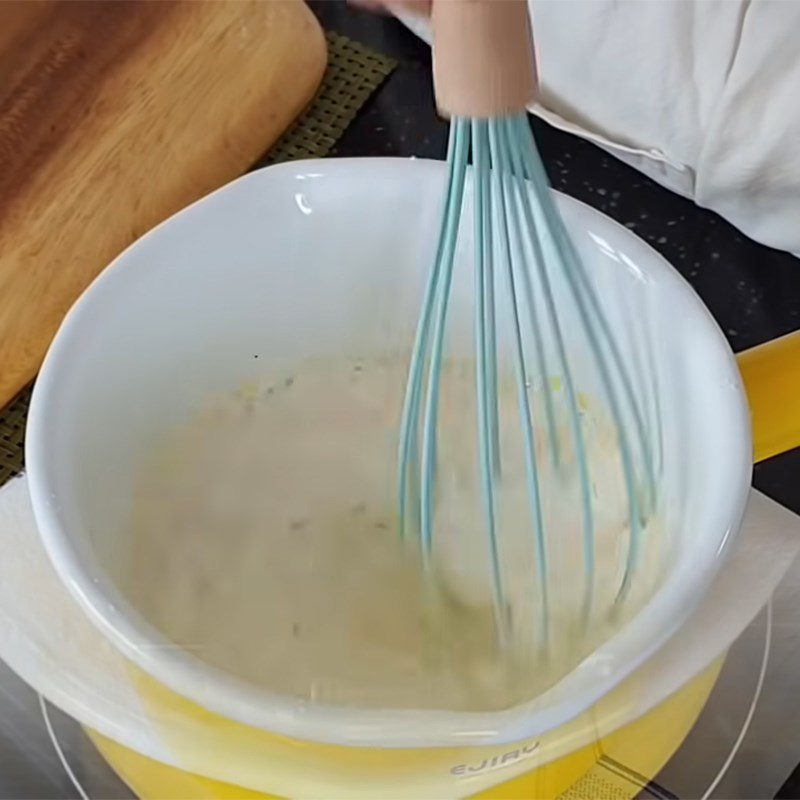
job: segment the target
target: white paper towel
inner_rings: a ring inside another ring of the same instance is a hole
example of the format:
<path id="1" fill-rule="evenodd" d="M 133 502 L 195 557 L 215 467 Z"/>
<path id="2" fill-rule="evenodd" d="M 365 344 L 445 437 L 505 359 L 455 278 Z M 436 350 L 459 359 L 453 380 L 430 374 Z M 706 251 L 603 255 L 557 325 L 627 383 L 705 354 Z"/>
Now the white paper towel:
<path id="1" fill-rule="evenodd" d="M 159 726 L 142 707 L 126 661 L 92 625 L 56 575 L 39 538 L 30 503 L 26 480 L 22 476 L 0 489 L 0 547 L 5 556 L 0 562 L 0 657 L 37 691 L 81 723 L 152 758 L 180 766 L 159 733 Z M 607 733 L 653 708 L 708 665 L 734 641 L 765 604 L 800 549 L 800 518 L 753 490 L 738 543 L 701 606 L 665 647 L 610 695 L 603 699 L 593 714 L 594 735 Z M 183 723 L 188 729 L 194 722 L 189 716 Z M 578 747 L 580 735 L 570 741 Z"/>

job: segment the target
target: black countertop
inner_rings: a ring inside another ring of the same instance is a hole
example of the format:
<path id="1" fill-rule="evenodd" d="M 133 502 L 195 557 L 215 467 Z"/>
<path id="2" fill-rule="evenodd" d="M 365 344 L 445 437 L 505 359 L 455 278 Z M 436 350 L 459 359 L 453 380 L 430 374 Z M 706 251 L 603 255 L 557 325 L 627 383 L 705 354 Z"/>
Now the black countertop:
<path id="1" fill-rule="evenodd" d="M 535 118 L 532 124 L 541 154 L 554 187 L 596 208 L 632 230 L 663 255 L 693 285 L 726 334 L 734 350 L 739 351 L 800 328 L 800 258 L 755 243 L 714 212 L 708 211 L 669 191 L 589 142 L 555 129 Z M 324 27 L 346 35 L 398 60 L 396 69 L 341 138 L 333 156 L 411 156 L 443 159 L 446 147 L 447 125 L 434 114 L 429 48 L 393 18 L 353 9 L 340 0 L 312 0 L 311 5 Z M 754 486 L 800 514 L 800 451 L 794 451 L 756 466 Z"/>

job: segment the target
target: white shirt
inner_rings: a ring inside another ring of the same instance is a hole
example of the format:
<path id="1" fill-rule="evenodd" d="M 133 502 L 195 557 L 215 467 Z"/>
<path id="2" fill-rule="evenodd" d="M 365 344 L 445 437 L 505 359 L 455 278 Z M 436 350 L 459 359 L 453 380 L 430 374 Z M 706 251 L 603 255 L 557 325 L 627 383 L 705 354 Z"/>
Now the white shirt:
<path id="1" fill-rule="evenodd" d="M 530 0 L 542 95 L 531 111 L 552 124 L 593 141 L 663 185 L 722 215 L 751 238 L 774 247 L 800 254 L 800 0 Z M 427 40 L 427 26 L 417 21 L 404 20 Z"/>

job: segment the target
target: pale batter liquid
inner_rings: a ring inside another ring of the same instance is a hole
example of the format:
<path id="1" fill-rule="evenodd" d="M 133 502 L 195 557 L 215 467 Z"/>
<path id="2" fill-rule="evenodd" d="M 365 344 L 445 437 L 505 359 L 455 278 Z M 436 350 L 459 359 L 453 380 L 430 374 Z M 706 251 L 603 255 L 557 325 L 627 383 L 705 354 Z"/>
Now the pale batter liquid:
<path id="1" fill-rule="evenodd" d="M 137 489 L 131 533 L 131 554 L 123 588 L 136 607 L 166 637 L 208 663 L 276 692 L 320 702 L 385 707 L 497 710 L 532 697 L 557 680 L 628 617 L 649 595 L 661 575 L 657 526 L 651 526 L 637 579 L 621 612 L 610 614 L 621 578 L 627 544 L 627 507 L 610 430 L 584 419 L 596 500 L 597 566 L 591 618 L 587 627 L 582 616 L 584 576 L 580 503 L 570 439 L 563 424 L 562 467 L 552 467 L 545 437 L 540 437 L 541 487 L 548 538 L 548 635 L 544 633 L 541 585 L 538 581 L 515 383 L 510 379 L 499 386 L 503 472 L 498 504 L 499 533 L 511 639 L 504 648 L 498 645 L 483 514 L 477 479 L 474 365 L 454 363 L 445 366 L 441 404 L 434 573 L 423 574 L 416 541 L 400 541 L 396 516 L 397 428 L 408 366 L 403 358 L 308 362 L 295 372 L 255 384 L 215 404 L 169 436 L 142 473 Z"/>

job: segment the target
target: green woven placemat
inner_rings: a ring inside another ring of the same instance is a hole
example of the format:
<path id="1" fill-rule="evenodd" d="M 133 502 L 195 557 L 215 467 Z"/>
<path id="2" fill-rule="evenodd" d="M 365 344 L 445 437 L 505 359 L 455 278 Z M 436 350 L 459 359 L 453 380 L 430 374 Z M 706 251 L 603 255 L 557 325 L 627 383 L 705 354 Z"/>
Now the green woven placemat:
<path id="1" fill-rule="evenodd" d="M 23 448 L 25 425 L 30 397 L 30 387 L 21 393 L 0 415 L 0 485 L 21 471 L 24 465 L 24 452 Z"/>
<path id="2" fill-rule="evenodd" d="M 328 46 L 328 65 L 319 92 L 304 114 L 279 140 L 257 166 L 302 158 L 323 157 L 329 153 L 364 103 L 396 66 L 393 60 L 343 36 L 328 31 L 326 35 Z M 24 436 L 30 393 L 28 387 L 0 415 L 0 486 L 23 470 L 24 464 Z"/>
<path id="3" fill-rule="evenodd" d="M 329 52 L 329 63 L 318 94 L 305 113 L 274 146 L 260 164 L 266 164 L 311 157 L 325 157 L 331 150 L 367 99 L 391 72 L 396 62 L 356 42 L 329 31 L 326 35 Z"/>

